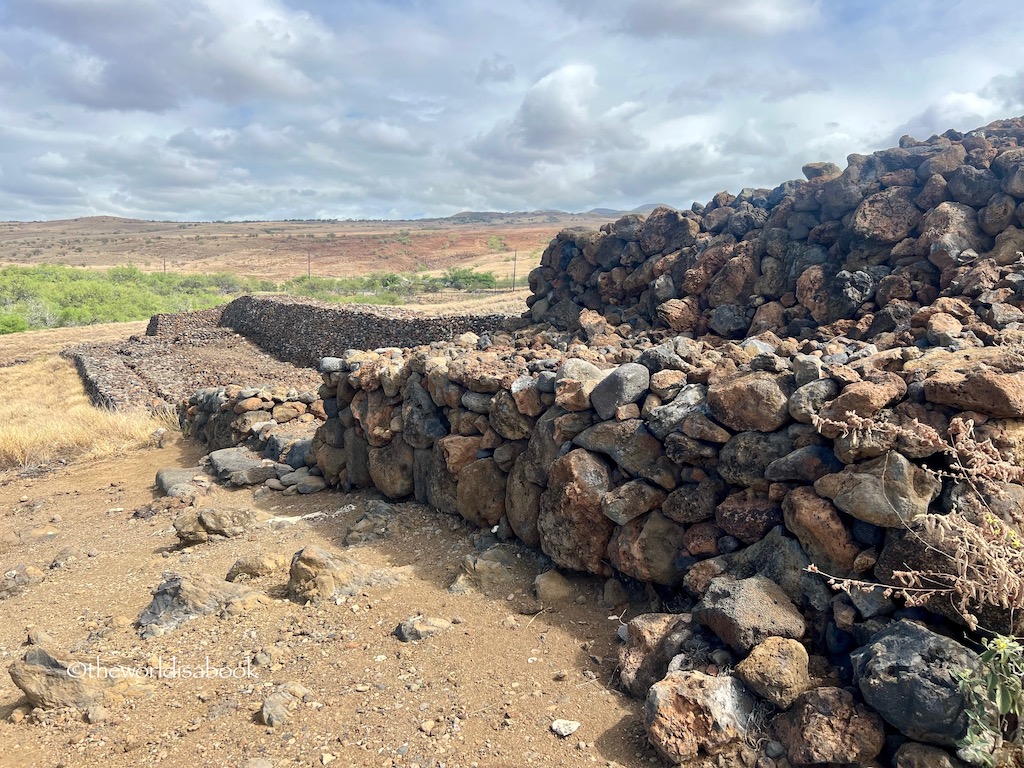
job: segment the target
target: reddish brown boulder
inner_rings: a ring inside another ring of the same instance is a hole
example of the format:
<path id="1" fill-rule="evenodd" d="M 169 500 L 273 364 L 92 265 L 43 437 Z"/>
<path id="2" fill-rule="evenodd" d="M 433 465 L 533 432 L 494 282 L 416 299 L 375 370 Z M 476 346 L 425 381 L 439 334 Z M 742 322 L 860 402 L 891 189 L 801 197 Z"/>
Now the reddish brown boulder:
<path id="1" fill-rule="evenodd" d="M 907 386 L 901 377 L 894 373 L 876 372 L 869 381 L 861 381 L 847 385 L 837 397 L 822 408 L 819 414 L 822 419 L 840 424 L 846 423 L 848 413 L 869 419 L 888 405 L 900 399 L 906 394 Z M 820 429 L 822 434 L 833 439 L 837 437 L 844 431 L 843 427 L 830 424 L 823 424 Z"/>
<path id="2" fill-rule="evenodd" d="M 747 490 L 730 495 L 715 509 L 715 518 L 718 526 L 724 531 L 746 544 L 752 544 L 760 540 L 774 527 L 782 522 L 782 512 L 778 504 L 763 495 Z"/>
<path id="3" fill-rule="evenodd" d="M 436 444 L 444 458 L 448 471 L 456 475 L 467 465 L 475 460 L 483 438 L 476 436 L 467 437 L 452 435 L 438 440 Z"/>
<path id="4" fill-rule="evenodd" d="M 542 550 L 561 567 L 608 576 L 612 570 L 605 560 L 608 546 L 615 524 L 601 512 L 601 500 L 609 486 L 609 473 L 607 465 L 595 455 L 584 449 L 576 449 L 557 459 L 551 466 L 547 489 L 541 497 L 538 527 Z"/>
<path id="5" fill-rule="evenodd" d="M 868 197 L 857 207 L 851 222 L 851 229 L 858 239 L 871 244 L 889 244 L 898 242 L 908 236 L 921 220 L 922 212 L 913 202 L 915 192 L 912 187 L 891 187 Z"/>
<path id="6" fill-rule="evenodd" d="M 884 746 L 885 736 L 881 718 L 861 705 L 855 703 L 852 694 L 840 688 L 823 687 L 808 691 L 800 696 L 789 711 L 778 716 L 773 722 L 773 730 L 777 738 L 785 747 L 789 761 L 794 765 L 843 764 L 868 762 L 877 756 Z"/>
<path id="7" fill-rule="evenodd" d="M 660 321 L 674 331 L 680 333 L 693 330 L 698 324 L 701 314 L 698 302 L 692 295 L 684 299 L 671 299 L 657 306 L 657 314 Z"/>
<path id="8" fill-rule="evenodd" d="M 844 575 L 851 571 L 855 560 L 860 551 L 850 533 L 844 526 L 838 511 L 829 501 L 818 496 L 812 487 L 801 487 L 790 492 L 782 503 L 786 528 L 796 535 L 812 563 L 833 575 Z"/>
<path id="9" fill-rule="evenodd" d="M 487 458 L 469 463 L 459 472 L 457 490 L 457 504 L 459 513 L 467 520 L 481 527 L 495 526 L 505 513 L 506 475 L 498 468 L 493 459 Z"/>
<path id="10" fill-rule="evenodd" d="M 1002 373 L 992 370 L 982 370 L 971 372 L 963 372 L 955 370 L 941 370 L 924 381 L 924 394 L 928 401 L 950 406 L 962 410 L 971 410 L 999 418 L 1024 418 L 1024 373 Z"/>
<path id="11" fill-rule="evenodd" d="M 774 432 L 786 424 L 790 419 L 788 408 L 789 397 L 793 390 L 793 377 L 786 375 L 775 375 L 765 372 L 755 372 L 749 374 L 721 380 L 710 385 L 707 392 L 707 402 L 715 419 L 726 427 L 738 432 L 749 431 Z"/>
<path id="12" fill-rule="evenodd" d="M 678 555 L 684 546 L 683 539 L 686 529 L 681 525 L 667 518 L 657 510 L 644 517 L 638 518 L 616 529 L 608 545 L 608 558 L 614 567 L 623 573 L 637 579 L 667 585 L 676 585 L 681 581 L 683 574 L 677 564 Z"/>
<path id="13" fill-rule="evenodd" d="M 752 698 L 735 678 L 724 676 L 710 676 L 694 671 L 672 672 L 650 688 L 645 705 L 645 724 L 650 742 L 663 756 L 674 763 L 685 763 L 698 756 L 719 754 L 745 737 L 747 725 L 754 703 Z"/>

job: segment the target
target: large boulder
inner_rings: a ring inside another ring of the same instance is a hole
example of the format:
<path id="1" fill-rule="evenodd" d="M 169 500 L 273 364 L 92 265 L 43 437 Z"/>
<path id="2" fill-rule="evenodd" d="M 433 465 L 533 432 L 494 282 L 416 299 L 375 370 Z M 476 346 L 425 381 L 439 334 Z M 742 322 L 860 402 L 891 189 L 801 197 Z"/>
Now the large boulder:
<path id="1" fill-rule="evenodd" d="M 8 670 L 14 683 L 24 694 L 30 706 L 46 709 L 66 707 L 87 710 L 92 707 L 115 703 L 142 689 L 140 676 L 116 666 L 106 667 L 100 665 L 96 659 L 85 661 L 53 654 L 41 647 L 35 646 L 28 649 L 24 656 L 11 664 Z"/>
<path id="2" fill-rule="evenodd" d="M 747 657 L 736 666 L 736 675 L 756 694 L 783 710 L 788 709 L 800 695 L 813 686 L 809 673 L 809 656 L 803 645 L 796 640 L 780 637 L 769 637 L 753 648 Z"/>
<path id="3" fill-rule="evenodd" d="M 922 212 L 914 203 L 915 190 L 911 187 L 891 187 L 868 197 L 862 201 L 855 211 L 851 223 L 851 229 L 856 239 L 870 245 L 894 244 L 906 238 L 915 228 L 922 218 Z"/>
<path id="4" fill-rule="evenodd" d="M 605 421 L 588 428 L 573 438 L 573 444 L 591 451 L 607 455 L 623 470 L 631 476 L 645 478 L 670 491 L 676 486 L 675 477 L 671 464 L 662 454 L 662 444 L 647 428 L 641 419 L 630 419 L 623 421 Z"/>
<path id="5" fill-rule="evenodd" d="M 620 525 L 624 525 L 654 509 L 660 507 L 667 497 L 665 491 L 642 480 L 632 480 L 607 493 L 602 499 L 601 504 L 602 512 L 610 519 Z"/>
<path id="6" fill-rule="evenodd" d="M 924 395 L 928 401 L 950 406 L 960 410 L 971 410 L 999 418 L 1024 418 L 1024 373 L 1003 373 L 992 370 L 962 371 L 949 369 L 939 371 L 924 381 Z"/>
<path id="7" fill-rule="evenodd" d="M 942 482 L 932 473 L 913 464 L 896 451 L 890 451 L 879 458 L 847 467 L 841 472 L 821 477 L 814 484 L 814 489 L 820 496 L 831 499 L 840 510 L 862 521 L 887 528 L 903 528 L 918 517 L 927 514 L 929 505 L 941 492 Z"/>
<path id="8" fill-rule="evenodd" d="M 785 433 L 742 432 L 732 437 L 719 451 L 717 470 L 724 480 L 731 484 L 765 491 L 770 483 L 766 476 L 767 469 L 774 462 L 790 454 L 793 448 L 793 443 Z"/>
<path id="9" fill-rule="evenodd" d="M 953 747 L 967 730 L 966 701 L 954 676 L 965 670 L 975 674 L 980 673 L 981 665 L 977 654 L 953 640 L 908 620 L 900 620 L 889 625 L 873 636 L 868 644 L 851 654 L 854 678 L 867 704 L 873 708 L 891 725 L 907 737 L 927 743 Z"/>
<path id="10" fill-rule="evenodd" d="M 431 448 L 436 440 L 445 436 L 448 432 L 448 427 L 443 416 L 427 391 L 421 383 L 422 379 L 418 373 L 412 373 L 406 385 L 402 407 L 403 435 L 405 442 L 414 448 L 421 449 Z"/>
<path id="11" fill-rule="evenodd" d="M 399 499 L 412 495 L 414 488 L 414 449 L 398 434 L 384 447 L 369 449 L 368 462 L 369 474 L 374 486 L 390 499 Z"/>
<path id="12" fill-rule="evenodd" d="M 776 738 L 785 746 L 789 762 L 796 766 L 827 764 L 866 764 L 881 752 L 885 742 L 885 735 L 880 717 L 854 701 L 853 695 L 844 689 L 832 687 L 820 687 L 802 694 L 789 711 L 777 716 L 772 725 Z"/>
<path id="13" fill-rule="evenodd" d="M 762 539 L 776 526 L 782 522 L 782 511 L 779 505 L 765 495 L 747 489 L 730 495 L 715 509 L 715 521 L 722 530 L 745 544 L 752 544 Z"/>
<path id="14" fill-rule="evenodd" d="M 225 448 L 211 452 L 208 456 L 212 470 L 218 478 L 236 486 L 258 485 L 275 476 L 276 470 L 272 461 L 266 460 L 245 448 Z"/>
<path id="15" fill-rule="evenodd" d="M 700 756 L 719 754 L 745 738 L 754 703 L 753 699 L 737 679 L 727 676 L 709 676 L 697 671 L 679 671 L 670 673 L 650 688 L 645 705 L 645 724 L 649 741 L 665 758 L 674 763 L 685 763 Z"/>
<path id="16" fill-rule="evenodd" d="M 160 636 L 188 621 L 204 615 L 238 616 L 259 606 L 270 604 L 271 600 L 266 595 L 242 584 L 232 583 L 204 573 L 188 576 L 169 574 L 153 592 L 153 599 L 140 615 L 136 623 L 142 637 L 147 638 Z"/>
<path id="17" fill-rule="evenodd" d="M 369 586 L 391 586 L 397 582 L 397 576 L 389 571 L 371 571 L 354 559 L 345 555 L 333 553 L 311 544 L 296 552 L 292 558 L 289 572 L 288 595 L 292 600 L 301 603 L 316 603 L 328 600 L 337 595 L 350 596 Z"/>
<path id="18" fill-rule="evenodd" d="M 496 432 L 503 437 L 510 440 L 521 440 L 529 437 L 533 426 L 533 421 L 522 414 L 513 396 L 509 391 L 502 390 L 492 398 L 489 408 L 489 423 Z"/>
<path id="19" fill-rule="evenodd" d="M 685 528 L 655 510 L 648 515 L 636 519 L 622 526 L 617 527 L 608 547 L 608 557 L 615 568 L 633 578 L 665 585 L 676 585 L 681 581 L 684 572 L 679 561 L 684 545 Z"/>
<path id="20" fill-rule="evenodd" d="M 841 425 L 846 422 L 849 415 L 865 418 L 873 417 L 885 407 L 903 398 L 907 391 L 907 385 L 897 374 L 883 372 L 874 376 L 871 380 L 855 382 L 845 386 L 840 395 L 823 407 L 819 413 L 820 417 L 835 424 L 822 425 L 820 432 L 830 438 L 836 438 L 845 430 Z"/>
<path id="21" fill-rule="evenodd" d="M 989 250 L 993 240 L 980 229 L 977 215 L 974 209 L 961 203 L 949 202 L 942 202 L 927 213 L 920 224 L 921 235 L 917 242 L 917 253 L 928 258 L 929 261 L 941 270 L 961 263 L 966 251 L 973 251 L 976 255 Z"/>
<path id="22" fill-rule="evenodd" d="M 693 611 L 693 616 L 701 624 L 707 627 L 732 648 L 744 654 L 769 637 L 776 636 L 800 640 L 806 629 L 804 618 L 778 584 L 763 576 L 757 575 L 744 579 L 734 579 L 730 577 L 721 577 L 713 579 Z"/>
<path id="23" fill-rule="evenodd" d="M 599 382 L 591 393 L 591 402 L 599 417 L 604 420 L 611 419 L 619 406 L 637 402 L 645 395 L 650 385 L 650 371 L 644 366 L 637 363 L 626 363 L 613 370 Z"/>
<path id="24" fill-rule="evenodd" d="M 812 562 L 831 575 L 844 576 L 852 570 L 860 550 L 851 534 L 846 528 L 836 508 L 828 501 L 818 496 L 812 488 L 804 486 L 793 490 L 785 498 L 782 506 L 786 528 L 796 536 Z"/>
<path id="25" fill-rule="evenodd" d="M 540 536 L 537 526 L 540 509 L 540 500 L 545 488 L 528 480 L 526 474 L 526 458 L 524 453 L 517 458 L 507 479 L 505 497 L 505 511 L 509 524 L 513 531 L 524 543 L 533 548 L 540 547 Z"/>
<path id="26" fill-rule="evenodd" d="M 615 524 L 601 512 L 601 500 L 609 487 L 609 473 L 607 465 L 596 455 L 584 449 L 575 449 L 555 461 L 551 466 L 547 490 L 542 494 L 537 524 L 543 551 L 562 567 L 609 576 L 612 570 L 606 562 L 607 547 Z"/>
<path id="27" fill-rule="evenodd" d="M 259 511 L 251 508 L 203 508 L 198 510 L 190 509 L 182 512 L 173 522 L 173 526 L 180 541 L 185 545 L 202 543 L 214 538 L 234 538 L 242 535 L 264 517 Z"/>
<path id="28" fill-rule="evenodd" d="M 475 461 L 467 465 L 458 473 L 457 502 L 459 513 L 467 520 L 481 527 L 489 527 L 497 524 L 506 511 L 506 475 L 497 466 L 492 457 Z"/>
<path id="29" fill-rule="evenodd" d="M 793 378 L 788 375 L 778 375 L 760 371 L 753 373 L 727 378 L 712 384 L 707 391 L 707 402 L 712 414 L 717 421 L 735 431 L 749 431 L 772 432 L 784 426 L 790 419 L 788 407 L 789 398 L 793 391 Z"/>

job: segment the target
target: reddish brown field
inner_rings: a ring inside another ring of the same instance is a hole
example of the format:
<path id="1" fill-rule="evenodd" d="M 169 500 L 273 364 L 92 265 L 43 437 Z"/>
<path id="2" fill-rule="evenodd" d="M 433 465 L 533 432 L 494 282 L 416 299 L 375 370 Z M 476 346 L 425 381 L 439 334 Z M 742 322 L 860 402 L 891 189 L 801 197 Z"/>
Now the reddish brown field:
<path id="1" fill-rule="evenodd" d="M 376 272 L 438 272 L 457 265 L 492 271 L 499 277 L 511 276 L 514 263 L 523 277 L 537 263 L 544 248 L 560 229 L 570 226 L 598 227 L 606 218 L 592 215 L 542 214 L 474 214 L 438 220 L 355 222 L 310 221 L 280 222 L 159 222 L 103 217 L 45 222 L 0 222 L 0 265 L 62 264 L 98 268 L 131 264 L 145 271 L 221 272 L 280 281 L 305 274 L 339 277 Z"/>

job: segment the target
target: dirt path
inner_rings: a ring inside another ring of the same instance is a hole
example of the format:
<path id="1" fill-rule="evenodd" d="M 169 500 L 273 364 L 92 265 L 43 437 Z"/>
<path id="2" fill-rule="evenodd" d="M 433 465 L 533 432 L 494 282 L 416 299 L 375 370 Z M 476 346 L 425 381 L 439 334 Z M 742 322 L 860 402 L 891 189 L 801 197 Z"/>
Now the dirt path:
<path id="1" fill-rule="evenodd" d="M 341 540 L 369 497 L 326 493 L 305 497 L 270 495 L 255 501 L 253 491 L 216 489 L 202 504 L 216 506 L 255 505 L 269 514 L 289 518 L 261 526 L 243 537 L 179 549 L 167 512 L 145 520 L 131 519 L 133 510 L 153 500 L 152 481 L 158 467 L 193 465 L 200 456 L 193 445 L 180 442 L 117 461 L 74 465 L 59 473 L 16 480 L 0 488 L 0 566 L 5 570 L 23 562 L 46 571 L 43 581 L 0 603 L 0 666 L 22 656 L 27 626 L 34 625 L 52 635 L 54 649 L 117 665 L 232 669 L 252 676 L 223 679 L 157 679 L 150 694 L 110 708 L 108 719 L 90 725 L 76 712 L 59 711 L 13 723 L 8 720 L 22 697 L 6 673 L 0 676 L 0 766 L 243 766 L 409 766 L 633 765 L 659 763 L 643 738 L 638 704 L 610 688 L 616 657 L 615 623 L 601 602 L 600 580 L 573 578 L 571 594 L 536 613 L 530 556 L 521 556 L 483 592 L 450 593 L 465 554 L 479 553 L 480 532 L 455 519 L 414 504 L 403 505 L 387 539 L 346 549 Z M 249 582 L 275 599 L 272 603 L 230 620 L 206 615 L 158 638 L 142 641 L 131 625 L 166 572 L 223 576 L 239 556 L 275 552 L 289 557 L 308 543 L 347 552 L 369 569 L 395 568 L 402 578 L 395 586 L 370 588 L 358 596 L 320 606 L 301 606 L 284 599 L 288 568 Z M 267 693 L 283 682 L 299 682 L 313 692 L 313 699 L 276 730 L 257 723 L 255 715 Z M 391 633 L 400 621 L 418 612 L 457 621 L 449 631 L 417 643 L 400 643 Z M 580 721 L 582 728 L 562 740 L 549 730 L 555 718 Z M 296 520 L 319 511 L 320 518 Z M 54 559 L 67 563 L 51 570 Z"/>

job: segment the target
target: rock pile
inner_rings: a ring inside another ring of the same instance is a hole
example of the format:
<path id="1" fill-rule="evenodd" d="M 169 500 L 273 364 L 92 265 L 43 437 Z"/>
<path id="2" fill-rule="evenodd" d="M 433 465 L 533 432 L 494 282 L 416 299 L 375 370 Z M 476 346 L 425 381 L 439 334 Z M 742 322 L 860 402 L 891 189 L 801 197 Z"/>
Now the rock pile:
<path id="1" fill-rule="evenodd" d="M 1020 251 L 1024 250 L 1024 143 L 1024 122 L 1019 119 L 998 122 L 965 135 L 952 130 L 923 142 L 904 136 L 898 147 L 867 155 L 850 155 L 848 168 L 816 163 L 804 167 L 806 181 L 788 181 L 773 189 L 745 189 L 735 196 L 724 192 L 686 212 L 660 207 L 649 216 L 629 215 L 600 231 L 565 230 L 553 241 L 530 276 L 532 320 L 575 331 L 585 326 L 580 314 L 587 309 L 598 312 L 609 325 L 639 331 L 655 328 L 736 339 L 769 331 L 791 337 L 844 335 L 853 339 L 877 339 L 882 345 L 911 344 L 928 335 L 954 347 L 979 346 L 1024 320 Z"/>

